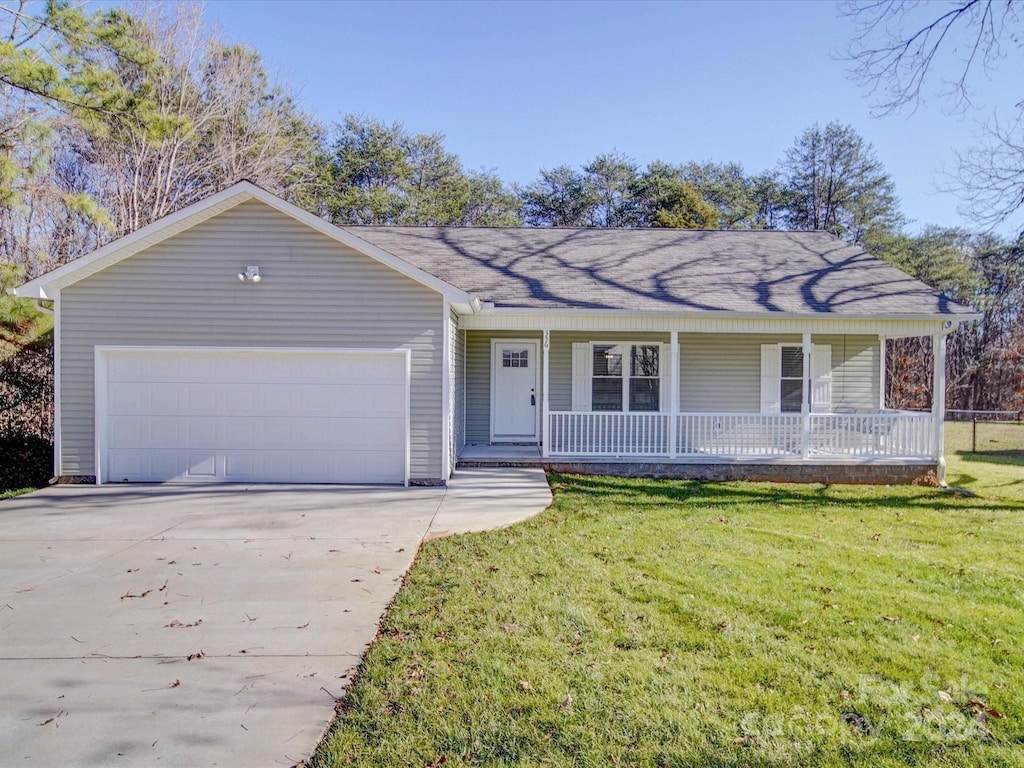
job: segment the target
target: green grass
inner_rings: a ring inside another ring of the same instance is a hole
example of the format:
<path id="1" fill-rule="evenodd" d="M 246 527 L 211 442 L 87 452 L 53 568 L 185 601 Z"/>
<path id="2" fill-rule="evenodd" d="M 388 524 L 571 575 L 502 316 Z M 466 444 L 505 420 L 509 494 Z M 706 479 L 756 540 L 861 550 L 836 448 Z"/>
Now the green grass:
<path id="1" fill-rule="evenodd" d="M 971 453 L 971 423 L 946 423 L 945 428 L 946 435 L 947 483 L 951 486 L 965 488 L 985 497 L 1015 500 L 1024 503 L 1024 450 L 995 452 L 986 450 L 995 446 L 1020 445 L 1024 442 L 1024 425 L 979 425 L 980 435 L 985 439 L 980 446 L 986 449 L 977 453 Z"/>
<path id="2" fill-rule="evenodd" d="M 38 490 L 38 488 L 32 487 L 15 489 L 0 491 L 0 501 L 22 495 Z"/>
<path id="3" fill-rule="evenodd" d="M 483 765 L 504 766 L 786 766 L 1021 765 L 1024 761 L 1024 506 L 1014 499 L 1019 489 L 997 473 L 996 493 L 972 499 L 921 487 L 841 487 L 664 481 L 551 476 L 556 503 L 540 517 L 508 530 L 436 541 L 425 545 L 312 764 L 383 766 Z M 971 484 L 983 493 L 984 471 L 1006 466 L 981 463 Z M 964 473 L 974 460 L 957 456 L 954 471 Z"/>

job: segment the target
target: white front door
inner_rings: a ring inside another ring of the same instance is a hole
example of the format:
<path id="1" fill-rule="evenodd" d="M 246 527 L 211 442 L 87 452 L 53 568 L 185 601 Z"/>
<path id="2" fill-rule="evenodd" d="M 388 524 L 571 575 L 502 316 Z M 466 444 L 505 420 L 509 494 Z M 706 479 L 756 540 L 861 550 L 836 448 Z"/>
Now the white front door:
<path id="1" fill-rule="evenodd" d="M 491 405 L 492 439 L 499 441 L 536 441 L 538 437 L 539 379 L 539 343 L 534 340 L 494 340 L 492 346 L 492 392 Z"/>

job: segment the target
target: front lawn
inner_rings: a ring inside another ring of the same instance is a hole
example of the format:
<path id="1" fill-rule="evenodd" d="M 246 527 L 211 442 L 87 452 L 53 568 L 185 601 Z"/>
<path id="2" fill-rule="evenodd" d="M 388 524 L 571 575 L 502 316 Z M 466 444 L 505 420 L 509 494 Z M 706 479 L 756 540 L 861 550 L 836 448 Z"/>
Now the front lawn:
<path id="1" fill-rule="evenodd" d="M 425 546 L 318 753 L 313 765 L 417 766 L 460 765 L 533 766 L 1020 765 L 1024 751 L 1024 521 L 1020 502 L 1002 498 L 962 498 L 924 487 L 841 487 L 660 481 L 551 476 L 556 503 L 539 518 L 508 530 L 436 541 Z"/>
<path id="2" fill-rule="evenodd" d="M 945 425 L 946 438 L 947 480 L 949 485 L 968 489 L 983 496 L 1015 500 L 1024 503 L 1024 425 L 1015 423 L 978 425 L 978 453 L 972 453 L 971 424 L 950 422 Z"/>

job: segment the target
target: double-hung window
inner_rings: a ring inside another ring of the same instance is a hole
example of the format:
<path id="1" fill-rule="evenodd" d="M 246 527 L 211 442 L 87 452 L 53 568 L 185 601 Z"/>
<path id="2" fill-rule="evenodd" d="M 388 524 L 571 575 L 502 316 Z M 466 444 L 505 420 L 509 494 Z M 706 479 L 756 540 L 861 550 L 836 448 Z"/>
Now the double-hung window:
<path id="1" fill-rule="evenodd" d="M 803 351 L 801 346 L 781 346 L 780 407 L 781 412 L 801 412 L 804 398 L 803 359 Z"/>
<path id="2" fill-rule="evenodd" d="M 660 370 L 661 344 L 624 343 L 612 344 L 593 343 L 591 347 L 591 374 L 589 383 L 591 410 L 599 411 L 657 412 L 660 408 L 661 391 Z"/>
<path id="3" fill-rule="evenodd" d="M 800 413 L 805 402 L 812 413 L 829 412 L 832 406 L 832 371 L 831 346 L 826 344 L 812 344 L 808 375 L 810 382 L 810 391 L 805 391 L 805 363 L 802 345 L 783 343 L 761 345 L 761 413 Z"/>

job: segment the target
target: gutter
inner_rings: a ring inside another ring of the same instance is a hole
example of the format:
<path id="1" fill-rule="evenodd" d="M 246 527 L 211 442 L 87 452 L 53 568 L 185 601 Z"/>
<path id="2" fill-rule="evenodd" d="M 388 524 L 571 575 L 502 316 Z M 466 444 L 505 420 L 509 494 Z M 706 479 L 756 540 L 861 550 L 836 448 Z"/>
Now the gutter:
<path id="1" fill-rule="evenodd" d="M 538 316 L 548 317 L 564 313 L 570 313 L 575 316 L 584 315 L 621 315 L 663 317 L 689 317 L 693 318 L 722 317 L 741 319 L 784 319 L 799 320 L 808 318 L 850 320 L 882 320 L 903 321 L 912 320 L 933 321 L 943 318 L 948 318 L 946 322 L 963 322 L 980 319 L 984 314 L 978 312 L 959 314 L 938 313 L 932 314 L 856 314 L 809 312 L 805 313 L 783 312 L 744 312 L 728 310 L 710 310 L 702 312 L 663 310 L 643 310 L 579 308 L 571 308 L 567 307 L 546 309 L 533 308 L 497 307 L 492 303 L 484 303 L 481 314 L 503 315 L 508 314 Z"/>

